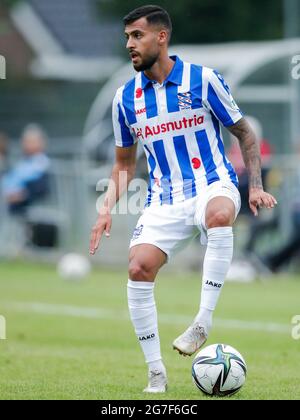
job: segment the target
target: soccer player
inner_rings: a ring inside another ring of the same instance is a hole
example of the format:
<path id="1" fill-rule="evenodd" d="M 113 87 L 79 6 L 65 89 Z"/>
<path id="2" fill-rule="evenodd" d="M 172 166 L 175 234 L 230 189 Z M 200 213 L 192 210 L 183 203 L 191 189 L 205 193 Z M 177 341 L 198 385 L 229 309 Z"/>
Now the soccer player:
<path id="1" fill-rule="evenodd" d="M 249 204 L 253 213 L 257 216 L 259 207 L 273 208 L 276 203 L 275 198 L 264 191 L 261 178 L 261 163 L 259 149 L 253 132 L 234 100 L 227 85 L 221 75 L 215 70 L 186 62 L 175 56 L 169 58 L 168 45 L 171 37 L 172 25 L 168 13 L 159 6 L 147 5 L 133 10 L 124 19 L 127 47 L 134 68 L 137 72 L 135 77 L 117 90 L 113 103 L 113 121 L 116 146 L 116 161 L 113 168 L 110 185 L 91 236 L 90 253 L 95 254 L 103 233 L 109 237 L 112 223 L 111 211 L 135 174 L 137 141 L 142 143 L 148 162 L 150 181 L 145 209 L 139 220 L 131 241 L 129 260 L 128 301 L 130 316 L 148 366 L 149 384 L 144 391 L 150 393 L 165 392 L 167 387 L 167 377 L 161 354 L 154 291 L 154 282 L 160 268 L 179 250 L 200 233 L 202 243 L 207 245 L 203 269 L 203 281 L 200 309 L 191 326 L 173 342 L 173 348 L 183 355 L 192 355 L 205 343 L 212 326 L 212 318 L 232 259 L 233 249 L 233 232 L 232 227 L 240 209 L 240 198 L 236 173 L 225 155 L 220 123 L 238 138 L 249 176 Z M 127 177 L 119 177 L 120 171 L 126 171 Z"/>

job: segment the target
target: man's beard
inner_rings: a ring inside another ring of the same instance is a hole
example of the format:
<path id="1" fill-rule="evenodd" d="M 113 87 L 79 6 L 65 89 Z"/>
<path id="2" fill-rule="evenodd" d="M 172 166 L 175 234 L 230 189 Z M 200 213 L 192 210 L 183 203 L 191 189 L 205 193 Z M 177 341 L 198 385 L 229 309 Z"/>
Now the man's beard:
<path id="1" fill-rule="evenodd" d="M 140 64 L 135 65 L 133 64 L 134 69 L 138 72 L 140 72 L 148 70 L 156 63 L 158 56 L 159 55 L 153 55 L 151 56 L 146 57 L 148 58 L 143 59 L 142 63 Z"/>

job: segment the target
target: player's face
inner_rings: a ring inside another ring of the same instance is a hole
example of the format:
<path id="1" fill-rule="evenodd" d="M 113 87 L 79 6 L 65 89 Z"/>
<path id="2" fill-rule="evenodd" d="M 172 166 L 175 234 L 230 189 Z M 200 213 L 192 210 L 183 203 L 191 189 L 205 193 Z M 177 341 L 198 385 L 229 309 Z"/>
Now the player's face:
<path id="1" fill-rule="evenodd" d="M 129 51 L 133 66 L 136 71 L 144 71 L 150 69 L 154 65 L 158 58 L 160 53 L 160 47 L 161 43 L 160 38 L 160 31 L 152 25 L 149 25 L 146 18 L 141 18 L 125 27 L 125 34 L 127 41 L 126 47 Z"/>

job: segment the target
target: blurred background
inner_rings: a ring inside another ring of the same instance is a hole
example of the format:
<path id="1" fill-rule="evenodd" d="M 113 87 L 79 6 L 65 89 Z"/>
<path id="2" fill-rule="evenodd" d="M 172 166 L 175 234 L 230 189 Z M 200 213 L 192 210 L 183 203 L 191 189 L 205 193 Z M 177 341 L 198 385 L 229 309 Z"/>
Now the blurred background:
<path id="1" fill-rule="evenodd" d="M 0 54 L 6 59 L 6 79 L 0 80 L 0 174 L 1 178 L 0 221 L 0 255 L 4 258 L 19 258 L 43 261 L 58 261 L 63 254 L 74 252 L 87 256 L 90 230 L 96 218 L 97 182 L 110 175 L 114 154 L 114 145 L 111 117 L 111 103 L 116 89 L 134 74 L 126 53 L 121 18 L 131 9 L 142 3 L 138 1 L 98 0 L 0 0 Z M 226 147 L 240 178 L 240 189 L 243 201 L 241 215 L 236 227 L 236 254 L 239 267 L 233 266 L 232 276 L 236 277 L 235 268 L 247 277 L 256 273 L 298 269 L 300 242 L 300 121 L 299 117 L 300 101 L 300 5 L 298 0 L 244 0 L 243 5 L 237 0 L 232 0 L 224 8 L 221 0 L 187 0 L 182 2 L 156 1 L 170 12 L 174 28 L 171 50 L 186 60 L 218 69 L 231 87 L 234 97 L 256 131 L 261 147 L 265 187 L 278 198 L 279 207 L 271 212 L 262 211 L 258 219 L 252 218 L 247 205 L 247 178 L 236 141 L 224 132 Z M 113 233 L 109 241 L 104 241 L 100 252 L 94 260 L 99 264 L 125 266 L 127 258 L 126 249 L 138 215 L 120 215 L 114 217 Z M 197 242 L 172 262 L 169 268 L 199 269 L 199 247 Z M 146 168 L 143 155 L 140 150 L 137 176 L 146 178 Z"/>
<path id="2" fill-rule="evenodd" d="M 128 0 L 0 0 L 0 399 L 141 399 L 146 379 L 144 362 L 128 316 L 126 293 L 128 246 L 138 214 L 113 215 L 113 229 L 110 239 L 103 239 L 99 253 L 91 260 L 88 255 L 90 231 L 97 218 L 96 203 L 111 171 L 114 157 L 111 105 L 116 89 L 134 75 L 126 50 L 121 17 L 144 2 Z M 235 398 L 260 399 L 300 399 L 299 323 L 300 215 L 300 0 L 166 0 L 157 2 L 170 12 L 174 28 L 170 51 L 185 60 L 215 68 L 223 74 L 235 98 L 255 131 L 260 143 L 265 188 L 276 196 L 279 204 L 275 211 L 261 211 L 257 219 L 248 211 L 247 178 L 236 140 L 223 131 L 227 152 L 239 175 L 242 209 L 235 227 L 235 256 L 228 279 L 236 282 L 226 284 L 214 320 L 214 328 L 209 341 L 229 343 L 243 354 L 248 363 L 249 374 L 246 386 Z M 191 384 L 191 359 L 180 359 L 171 349 L 171 343 L 189 324 L 198 307 L 201 284 L 200 271 L 204 250 L 197 240 L 162 269 L 157 286 L 157 299 L 162 350 L 170 377 L 170 392 L 160 398 L 183 399 L 200 399 L 199 391 Z M 137 177 L 147 179 L 144 154 L 139 150 Z M 126 213 L 127 201 L 121 200 L 122 213 Z"/>

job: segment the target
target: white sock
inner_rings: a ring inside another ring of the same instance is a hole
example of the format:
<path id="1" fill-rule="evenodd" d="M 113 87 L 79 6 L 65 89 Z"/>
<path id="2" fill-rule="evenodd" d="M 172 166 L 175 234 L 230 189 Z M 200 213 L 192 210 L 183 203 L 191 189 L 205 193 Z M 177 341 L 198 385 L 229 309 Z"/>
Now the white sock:
<path id="1" fill-rule="evenodd" d="M 160 370 L 164 369 L 162 361 L 160 346 L 160 342 L 158 330 L 157 313 L 154 297 L 154 282 L 148 282 L 132 281 L 129 279 L 127 284 L 128 302 L 130 317 L 134 327 L 137 336 L 143 351 L 146 361 L 149 365 L 149 369 L 154 370 Z"/>
<path id="2" fill-rule="evenodd" d="M 195 320 L 204 324 L 209 334 L 210 328 L 211 330 L 213 312 L 216 307 L 228 272 L 231 264 L 233 253 L 233 232 L 232 227 L 216 227 L 207 230 L 208 244 L 203 267 L 203 279 L 200 310 Z"/>
<path id="3" fill-rule="evenodd" d="M 212 327 L 213 317 L 213 312 L 215 311 L 207 309 L 202 306 L 200 306 L 200 310 L 195 319 L 194 322 L 200 322 L 203 326 L 204 324 L 207 333 L 209 333 Z"/>
<path id="4" fill-rule="evenodd" d="M 164 365 L 162 361 L 163 360 L 156 360 L 158 361 L 150 362 L 148 363 L 149 371 L 154 371 L 165 372 L 166 374 L 166 370 Z"/>

